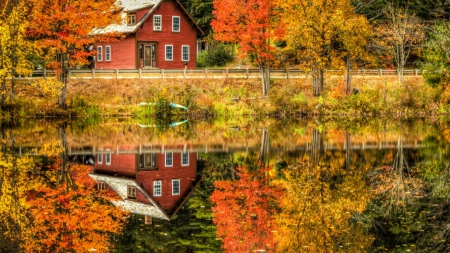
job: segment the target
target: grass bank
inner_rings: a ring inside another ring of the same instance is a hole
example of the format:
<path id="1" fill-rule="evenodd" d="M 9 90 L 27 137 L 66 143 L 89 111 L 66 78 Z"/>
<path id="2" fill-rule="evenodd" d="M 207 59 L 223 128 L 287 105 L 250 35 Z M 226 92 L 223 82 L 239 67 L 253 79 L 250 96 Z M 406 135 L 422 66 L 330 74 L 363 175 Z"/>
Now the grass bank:
<path id="1" fill-rule="evenodd" d="M 319 115 L 330 118 L 337 117 L 372 117 L 376 116 L 405 117 L 440 115 L 449 114 L 450 91 L 430 87 L 424 83 L 421 77 L 408 77 L 403 85 L 398 84 L 395 77 L 357 77 L 352 80 L 352 87 L 358 87 L 359 94 L 345 95 L 345 83 L 342 77 L 332 77 L 327 80 L 321 97 L 313 96 L 310 79 L 271 79 L 271 89 L 267 97 L 262 96 L 260 80 L 256 79 L 237 80 L 233 79 L 224 80 L 220 79 L 146 79 L 142 80 L 132 79 L 88 79 L 70 80 L 68 87 L 67 102 L 68 110 L 60 110 L 57 106 L 55 98 L 49 98 L 39 90 L 29 85 L 18 85 L 15 102 L 3 106 L 3 116 L 28 117 L 58 116 L 63 117 L 114 117 L 118 116 L 145 117 L 151 116 L 188 118 L 218 116 L 226 117 L 267 115 L 276 117 L 311 116 Z M 186 106 L 190 109 L 186 111 L 167 106 L 171 102 Z M 153 103 L 157 106 L 140 106 L 141 102 Z"/>

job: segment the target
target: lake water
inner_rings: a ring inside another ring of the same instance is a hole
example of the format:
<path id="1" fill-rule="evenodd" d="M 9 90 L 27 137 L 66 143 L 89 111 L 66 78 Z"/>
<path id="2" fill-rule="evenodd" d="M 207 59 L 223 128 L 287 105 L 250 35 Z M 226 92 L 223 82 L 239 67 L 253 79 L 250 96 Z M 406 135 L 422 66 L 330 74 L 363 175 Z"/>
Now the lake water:
<path id="1" fill-rule="evenodd" d="M 0 252 L 284 252 L 450 252 L 450 185 L 449 127 L 446 120 L 437 118 L 400 120 L 381 119 L 347 120 L 288 120 L 239 118 L 202 121 L 173 120 L 141 122 L 131 119 L 104 121 L 92 120 L 72 122 L 40 121 L 23 121 L 1 125 L 2 155 L 0 167 Z"/>

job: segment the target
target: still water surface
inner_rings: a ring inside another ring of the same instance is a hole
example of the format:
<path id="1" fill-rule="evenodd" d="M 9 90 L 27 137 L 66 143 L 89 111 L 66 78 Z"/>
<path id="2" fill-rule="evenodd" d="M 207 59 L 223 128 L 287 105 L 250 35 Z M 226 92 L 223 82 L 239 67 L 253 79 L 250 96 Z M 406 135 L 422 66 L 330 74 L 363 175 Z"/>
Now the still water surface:
<path id="1" fill-rule="evenodd" d="M 291 120 L 282 122 L 271 119 L 219 119 L 211 122 L 191 122 L 181 121 L 177 124 L 148 124 L 132 123 L 128 120 L 109 122 L 20 122 L 1 126 L 2 154 L 0 166 L 0 252 L 328 252 L 450 252 L 449 182 L 450 178 L 449 155 L 450 128 L 445 120 L 418 119 L 401 122 L 385 120 L 346 121 Z"/>

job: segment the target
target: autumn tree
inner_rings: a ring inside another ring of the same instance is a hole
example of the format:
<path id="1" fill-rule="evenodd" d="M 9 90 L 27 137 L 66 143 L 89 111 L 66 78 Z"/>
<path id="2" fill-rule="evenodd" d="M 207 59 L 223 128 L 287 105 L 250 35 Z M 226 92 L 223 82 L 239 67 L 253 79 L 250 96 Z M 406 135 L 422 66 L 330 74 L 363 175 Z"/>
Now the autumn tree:
<path id="1" fill-rule="evenodd" d="M 269 68 L 272 60 L 274 59 L 273 54 L 274 48 L 271 43 L 280 35 L 282 30 L 277 24 L 276 19 L 277 11 L 273 1 L 267 0 L 260 1 L 254 0 L 214 0 L 213 5 L 213 11 L 214 19 L 210 22 L 215 34 L 215 39 L 225 42 L 229 42 L 239 44 L 240 56 L 249 58 L 258 66 L 262 80 L 263 95 L 266 95 L 270 88 L 269 77 Z"/>
<path id="2" fill-rule="evenodd" d="M 228 252 L 251 252 L 259 250 L 272 250 L 276 249 L 276 242 L 273 235 L 276 230 L 275 216 L 279 209 L 278 202 L 281 198 L 283 193 L 279 187 L 271 183 L 273 177 L 268 173 L 269 169 L 262 168 L 251 171 L 245 168 L 238 168 L 239 181 L 217 181 L 214 183 L 215 189 L 211 197 L 212 202 L 214 206 L 212 208 L 214 216 L 213 220 L 217 227 L 217 236 L 223 240 L 223 248 Z"/>
<path id="3" fill-rule="evenodd" d="M 312 74 L 314 95 L 319 96 L 323 90 L 325 75 L 327 69 L 339 69 L 343 71 L 346 65 L 346 60 L 354 60 L 364 55 L 367 42 L 367 38 L 370 33 L 371 29 L 365 17 L 355 13 L 354 8 L 349 0 L 314 0 L 310 1 L 304 0 L 279 0 L 279 6 L 282 10 L 281 14 L 281 18 L 286 24 L 286 38 L 287 46 L 285 51 L 294 53 L 300 68 L 306 72 Z"/>
<path id="4" fill-rule="evenodd" d="M 447 21 L 443 21 L 438 23 L 433 26 L 432 31 L 429 35 L 424 47 L 423 55 L 425 62 L 423 69 L 425 70 L 424 77 L 428 84 L 434 87 L 440 85 L 444 88 L 449 85 L 450 77 L 450 53 L 448 49 L 450 48 L 450 23 Z"/>
<path id="5" fill-rule="evenodd" d="M 59 81 L 64 84 L 58 102 L 60 107 L 66 108 L 66 97 L 67 81 L 70 68 L 77 66 L 83 66 L 88 64 L 88 57 L 94 55 L 95 51 L 89 50 L 89 46 L 95 42 L 116 40 L 119 34 L 105 33 L 93 33 L 94 29 L 98 30 L 115 22 L 119 22 L 119 13 L 114 0 L 85 1 L 79 0 L 52 0 L 48 1 L 30 0 L 31 10 L 31 20 L 27 30 L 28 37 L 35 40 L 36 45 L 42 52 L 42 56 L 47 62 L 46 66 L 55 70 L 58 74 Z"/>
<path id="6" fill-rule="evenodd" d="M 26 39 L 25 29 L 29 24 L 27 20 L 28 16 L 27 14 L 28 10 L 25 0 L 6 0 L 0 4 L 0 76 L 2 96 L 1 97 L 1 102 L 4 102 L 7 86 L 7 80 L 10 80 L 10 93 L 9 100 L 12 102 L 14 95 L 15 80 L 17 75 L 22 75 L 26 76 L 32 73 L 33 65 L 28 61 L 26 57 L 32 50 L 32 43 Z"/>
<path id="7" fill-rule="evenodd" d="M 384 18 L 380 23 L 375 26 L 375 33 L 377 37 L 378 45 L 379 49 L 384 50 L 385 54 L 393 58 L 396 66 L 399 82 L 403 85 L 404 79 L 404 68 L 406 63 L 412 52 L 413 52 L 419 49 L 424 38 L 424 29 L 419 18 L 407 8 L 399 8 L 392 5 L 388 5 L 385 11 Z"/>

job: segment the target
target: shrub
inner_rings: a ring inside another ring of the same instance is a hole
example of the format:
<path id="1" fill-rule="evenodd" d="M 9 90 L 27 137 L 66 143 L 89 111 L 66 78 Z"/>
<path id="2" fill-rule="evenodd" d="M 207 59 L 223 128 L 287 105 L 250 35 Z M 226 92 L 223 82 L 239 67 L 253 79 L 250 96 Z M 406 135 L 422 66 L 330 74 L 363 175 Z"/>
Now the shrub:
<path id="1" fill-rule="evenodd" d="M 210 48 L 209 50 L 201 52 L 199 55 L 197 62 L 197 67 L 199 68 L 214 67 L 222 67 L 231 62 L 232 62 L 234 58 L 234 54 L 232 50 L 229 45 L 226 45 L 222 43 L 218 43 Z"/>

